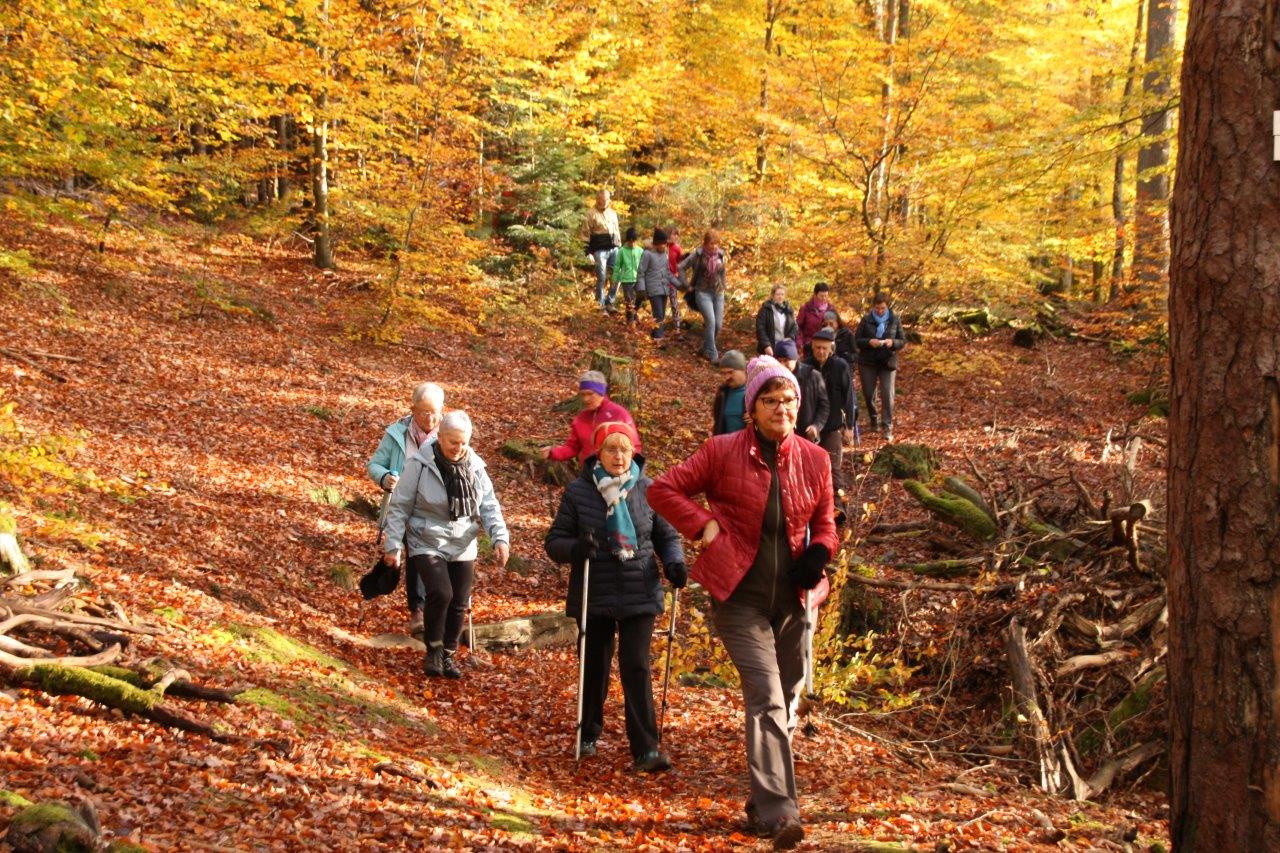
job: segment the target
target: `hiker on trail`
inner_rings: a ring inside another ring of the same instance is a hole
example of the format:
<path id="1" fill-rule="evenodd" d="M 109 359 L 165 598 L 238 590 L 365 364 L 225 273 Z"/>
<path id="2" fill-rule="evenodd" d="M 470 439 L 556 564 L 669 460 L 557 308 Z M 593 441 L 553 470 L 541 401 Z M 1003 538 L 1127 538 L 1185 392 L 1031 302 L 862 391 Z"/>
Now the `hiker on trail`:
<path id="1" fill-rule="evenodd" d="M 857 350 L 853 330 L 846 325 L 836 308 L 832 306 L 825 311 L 822 329 L 831 329 L 834 335 L 835 354 L 843 359 L 852 367 L 856 362 Z"/>
<path id="2" fill-rule="evenodd" d="M 713 436 L 737 431 L 745 427 L 745 404 L 746 360 L 744 354 L 737 350 L 729 350 L 720 357 L 719 367 L 722 381 L 713 403 Z"/>
<path id="3" fill-rule="evenodd" d="M 815 285 L 812 297 L 801 308 L 797 316 L 797 323 L 799 330 L 797 341 L 801 352 L 808 354 L 808 347 L 817 331 L 822 327 L 825 313 L 831 305 L 829 297 L 830 293 L 830 286 L 824 282 L 820 282 Z"/>
<path id="4" fill-rule="evenodd" d="M 666 472 L 648 490 L 654 509 L 686 537 L 702 541 L 703 549 L 690 574 L 712 596 L 711 620 L 739 674 L 745 703 L 746 750 L 751 792 L 746 803 L 749 830 L 773 835 L 775 849 L 794 847 L 802 838 L 791 748 L 806 667 L 805 637 L 809 618 L 829 592 L 824 570 L 836 548 L 829 461 L 825 452 L 794 434 L 802 393 L 796 377 L 770 356 L 758 356 L 747 365 L 746 402 L 752 428 L 710 438 L 691 458 Z M 705 495 L 706 509 L 693 499 Z M 803 604 L 809 589 L 810 611 Z"/>
<path id="5" fill-rule="evenodd" d="M 637 243 L 637 233 L 635 227 L 629 227 L 626 232 L 623 246 L 618 250 L 614 267 L 614 282 L 621 285 L 625 307 L 627 325 L 633 325 L 638 320 L 637 313 L 638 297 L 636 285 L 639 265 L 643 250 Z"/>
<path id="6" fill-rule="evenodd" d="M 473 426 L 464 411 L 453 411 L 442 417 L 436 438 L 422 445 L 409 460 L 388 504 L 384 563 L 399 567 L 407 552 L 407 571 L 420 577 L 426 590 L 424 636 L 426 647 L 424 671 L 430 677 L 461 678 L 454 659 L 473 584 L 478 535 L 482 528 L 492 542 L 499 568 L 506 566 L 510 551 L 508 530 L 484 462 L 469 446 Z"/>
<path id="7" fill-rule="evenodd" d="M 673 225 L 667 228 L 668 238 L 667 248 L 669 269 L 673 277 L 668 283 L 668 303 L 673 322 L 673 330 L 678 337 L 681 331 L 682 315 L 682 295 L 680 291 L 679 270 L 679 264 L 683 257 L 684 253 L 679 241 L 679 232 L 677 227 Z"/>
<path id="8" fill-rule="evenodd" d="M 794 374 L 802 391 L 797 417 L 796 432 L 816 444 L 821 441 L 821 432 L 830 415 L 830 405 L 822 373 L 810 365 L 799 361 L 795 340 L 784 339 L 775 344 L 775 359 Z"/>
<path id="9" fill-rule="evenodd" d="M 607 398 L 607 381 L 604 375 L 598 371 L 587 371 L 580 377 L 578 394 L 584 406 L 571 423 L 569 439 L 558 446 L 543 448 L 541 452 L 544 458 L 553 461 L 565 461 L 576 458 L 583 464 L 594 453 L 593 437 L 597 427 L 604 422 L 619 421 L 635 427 L 634 421 L 627 409 Z M 636 452 L 641 451 L 637 437 Z"/>
<path id="10" fill-rule="evenodd" d="M 434 438 L 443 413 L 445 396 L 442 388 L 435 383 L 423 382 L 413 388 L 410 412 L 387 427 L 378 446 L 366 467 L 369 477 L 385 491 L 378 516 L 379 529 L 385 533 L 385 518 L 390 497 L 407 460 L 413 456 L 421 446 Z M 423 612 L 425 590 L 420 579 L 411 573 L 406 573 L 405 583 L 409 616 L 407 630 L 413 637 L 420 637 L 423 630 Z"/>
<path id="11" fill-rule="evenodd" d="M 587 236 L 586 252 L 594 260 L 596 276 L 595 299 L 603 310 L 612 312 L 617 290 L 616 279 L 606 295 L 605 284 L 615 264 L 616 251 L 622 243 L 617 213 L 611 206 L 611 196 L 609 190 L 601 188 L 597 194 L 595 205 L 588 210 L 585 225 Z"/>
<path id="12" fill-rule="evenodd" d="M 659 228 L 654 228 L 651 247 L 645 249 L 640 259 L 636 290 L 648 298 L 656 325 L 651 334 L 654 340 L 661 340 L 665 333 L 665 318 L 669 287 L 678 281 L 670 272 L 668 260 L 667 243 L 668 238 L 666 232 Z"/>
<path id="13" fill-rule="evenodd" d="M 688 289 L 692 291 L 696 308 L 702 315 L 704 322 L 704 338 L 702 355 L 714 365 L 718 360 L 717 338 L 724 324 L 725 254 L 720 245 L 720 238 L 716 231 L 708 230 L 705 234 L 701 245 L 682 259 L 678 266 L 682 280 L 686 281 Z"/>
<path id="14" fill-rule="evenodd" d="M 557 514 L 543 544 L 552 561 L 571 565 L 565 614 L 581 617 L 583 560 L 589 560 L 581 741 L 581 756 L 594 756 L 604 725 L 604 712 L 616 634 L 620 680 L 623 688 L 626 730 L 635 770 L 652 773 L 671 768 L 670 759 L 660 750 L 650 671 L 650 649 L 656 617 L 664 610 L 658 562 L 672 588 L 684 588 L 688 574 L 678 533 L 649 507 L 646 496 L 651 480 L 643 475 L 644 458 L 635 452 L 639 440 L 631 424 L 606 421 L 595 430 L 592 453 L 578 478 L 567 486 Z"/>
<path id="15" fill-rule="evenodd" d="M 821 431 L 820 444 L 829 454 L 836 500 L 836 518 L 838 526 L 844 523 L 844 493 L 846 485 L 842 467 L 844 445 L 853 445 L 857 409 L 851 369 L 848 363 L 835 353 L 835 332 L 830 328 L 825 326 L 816 333 L 811 345 L 813 355 L 807 362 L 822 375 L 829 405 L 829 416 Z"/>
<path id="16" fill-rule="evenodd" d="M 758 354 L 775 355 L 773 345 L 784 338 L 796 339 L 798 335 L 798 328 L 793 309 L 786 300 L 786 287 L 780 284 L 774 286 L 769 299 L 764 302 L 758 312 L 755 324 Z"/>
<path id="17" fill-rule="evenodd" d="M 861 320 L 855 333 L 855 340 L 858 351 L 858 367 L 860 384 L 868 412 L 871 430 L 881 429 L 886 442 L 894 441 L 893 426 L 895 380 L 898 363 L 898 353 L 906 344 L 901 322 L 889 306 L 888 295 L 879 291 L 873 298 L 872 308 Z M 878 414 L 873 399 L 879 387 L 881 407 Z"/>

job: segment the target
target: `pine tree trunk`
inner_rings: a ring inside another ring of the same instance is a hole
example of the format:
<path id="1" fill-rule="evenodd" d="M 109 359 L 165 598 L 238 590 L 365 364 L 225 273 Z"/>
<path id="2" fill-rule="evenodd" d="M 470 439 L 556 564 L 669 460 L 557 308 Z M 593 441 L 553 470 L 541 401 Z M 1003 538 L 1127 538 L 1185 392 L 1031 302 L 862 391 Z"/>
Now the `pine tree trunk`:
<path id="1" fill-rule="evenodd" d="M 1169 196 L 1169 178 L 1167 169 L 1170 153 L 1169 131 L 1172 125 L 1172 109 L 1150 111 L 1143 119 L 1142 132 L 1145 142 L 1138 155 L 1138 175 L 1135 212 L 1134 274 L 1136 287 L 1153 291 L 1167 281 L 1169 244 L 1168 218 L 1164 208 Z M 1143 80 L 1143 90 L 1149 102 L 1166 101 L 1170 95 L 1169 64 L 1173 50 L 1177 0 L 1150 0 L 1147 21 L 1146 62 L 1148 67 Z"/>
<path id="2" fill-rule="evenodd" d="M 1280 850 L 1280 527 L 1280 192 L 1280 164 L 1272 162 L 1272 116 L 1280 86 L 1275 4 L 1269 0 L 1237 0 L 1228 4 L 1197 0 L 1191 7 L 1183 71 L 1177 183 L 1172 200 L 1171 316 L 1171 391 L 1169 493 L 1169 656 L 1172 756 L 1171 832 L 1174 849 L 1187 852 Z"/>

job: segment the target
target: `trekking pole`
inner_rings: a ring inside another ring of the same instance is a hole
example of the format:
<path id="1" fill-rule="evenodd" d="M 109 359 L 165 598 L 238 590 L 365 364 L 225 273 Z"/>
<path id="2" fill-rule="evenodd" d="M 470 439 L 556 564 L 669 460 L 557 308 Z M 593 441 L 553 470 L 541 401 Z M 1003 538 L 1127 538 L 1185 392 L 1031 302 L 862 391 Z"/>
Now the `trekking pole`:
<path id="1" fill-rule="evenodd" d="M 476 649 L 473 616 L 473 596 L 469 595 L 466 609 L 468 626 L 468 648 L 470 655 L 474 656 Z"/>
<path id="2" fill-rule="evenodd" d="M 806 656 L 805 661 L 805 691 L 807 695 L 812 696 L 814 689 L 814 663 L 813 656 L 814 634 L 814 624 L 813 611 L 811 607 L 811 590 L 806 590 L 804 595 Z"/>
<path id="3" fill-rule="evenodd" d="M 658 746 L 661 746 L 665 720 L 665 714 L 668 702 L 668 690 L 671 676 L 674 639 L 678 614 L 679 596 L 679 589 L 673 587 L 672 594 L 672 605 L 670 619 L 667 634 L 667 648 L 664 677 L 659 718 Z"/>
<path id="4" fill-rule="evenodd" d="M 590 558 L 584 559 L 582 590 L 578 639 L 578 650 L 579 664 L 577 702 L 577 717 L 575 739 L 575 761 L 580 760 L 581 756 L 583 721 L 583 705 L 585 682 L 585 652 L 587 609 L 589 582 Z"/>

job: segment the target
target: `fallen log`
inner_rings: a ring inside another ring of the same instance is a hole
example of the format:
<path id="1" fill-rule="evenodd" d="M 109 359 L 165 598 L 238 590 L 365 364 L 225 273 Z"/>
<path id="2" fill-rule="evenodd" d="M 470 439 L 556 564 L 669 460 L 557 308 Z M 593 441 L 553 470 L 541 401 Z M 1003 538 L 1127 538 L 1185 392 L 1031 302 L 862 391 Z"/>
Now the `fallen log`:
<path id="1" fill-rule="evenodd" d="M 1055 671 L 1055 677 L 1061 679 L 1086 669 L 1103 667 L 1132 657 L 1134 653 L 1131 649 L 1116 649 L 1107 652 L 1096 654 L 1077 655 L 1067 659 L 1060 664 Z"/>
<path id="2" fill-rule="evenodd" d="M 985 561 L 983 557 L 971 557 L 973 558 L 944 559 L 898 566 L 899 569 L 918 575 L 930 577 L 950 578 L 973 574 L 982 566 Z"/>
<path id="3" fill-rule="evenodd" d="M 994 523 L 996 519 L 996 514 L 984 497 L 977 491 L 971 487 L 961 478 L 957 476 L 949 476 L 944 479 L 945 491 L 968 500 L 983 511 Z"/>
<path id="4" fill-rule="evenodd" d="M 965 498 L 945 493 L 935 495 L 922 483 L 916 480 L 908 479 L 903 482 L 903 487 L 939 520 L 959 529 L 979 542 L 987 542 L 995 538 L 998 532 L 995 522 L 980 508 Z"/>
<path id="5" fill-rule="evenodd" d="M 910 582 L 868 577 L 851 572 L 848 576 L 849 579 L 864 585 L 876 587 L 906 590 L 923 590 L 947 592 L 966 592 L 973 593 L 977 592 L 976 587 L 965 584 L 922 581 Z"/>

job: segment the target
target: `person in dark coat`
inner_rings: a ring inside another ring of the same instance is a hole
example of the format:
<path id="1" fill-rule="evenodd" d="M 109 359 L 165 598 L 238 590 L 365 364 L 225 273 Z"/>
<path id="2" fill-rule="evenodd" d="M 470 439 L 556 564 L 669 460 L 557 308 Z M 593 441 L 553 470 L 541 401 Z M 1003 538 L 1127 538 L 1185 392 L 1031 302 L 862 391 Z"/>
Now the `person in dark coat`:
<path id="1" fill-rule="evenodd" d="M 884 441 L 893 442 L 893 419 L 895 380 L 898 363 L 898 352 L 905 347 L 906 341 L 899 318 L 890 308 L 887 295 L 879 291 L 874 297 L 871 310 L 862 318 L 855 333 L 855 341 L 858 351 L 859 378 L 868 412 L 871 430 L 882 428 Z M 877 386 L 880 391 L 881 408 L 878 419 L 874 399 Z"/>
<path id="2" fill-rule="evenodd" d="M 801 396 L 795 431 L 815 443 L 820 443 L 822 429 L 829 419 L 830 406 L 822 374 L 810 365 L 799 362 L 795 340 L 785 339 L 775 344 L 775 358 L 796 376 L 801 390 Z"/>
<path id="3" fill-rule="evenodd" d="M 659 750 L 650 671 L 650 649 L 656 617 L 663 609 L 658 560 L 669 583 L 678 590 L 686 585 L 688 574 L 678 533 L 648 506 L 647 491 L 652 481 L 643 475 L 644 459 L 633 452 L 639 442 L 632 425 L 611 421 L 596 428 L 594 440 L 596 454 L 586 460 L 580 477 L 567 486 L 556 516 L 543 544 L 552 561 L 571 564 L 566 613 L 576 619 L 581 617 L 583 562 L 590 559 L 584 662 L 583 713 L 580 750 L 583 756 L 593 755 L 605 722 L 603 715 L 616 634 L 620 677 L 624 693 L 626 730 L 636 771 L 657 772 L 671 768 L 670 759 Z"/>
<path id="4" fill-rule="evenodd" d="M 846 325 L 839 313 L 833 306 L 825 311 L 823 327 L 831 329 L 834 335 L 835 355 L 843 359 L 851 368 L 856 362 L 857 352 L 855 339 L 853 330 Z"/>
<path id="5" fill-rule="evenodd" d="M 846 444 L 852 445 L 854 440 L 853 426 L 857 416 L 856 396 L 849 364 L 835 353 L 835 333 L 831 328 L 825 327 L 817 332 L 811 344 L 813 355 L 806 362 L 822 374 L 829 404 L 829 418 L 822 428 L 820 444 L 827 452 L 831 461 L 833 487 L 836 499 L 836 517 L 838 525 L 843 523 L 843 495 L 846 483 L 842 471 L 843 449 Z"/>
<path id="6" fill-rule="evenodd" d="M 722 381 L 713 402 L 713 436 L 736 431 L 745 427 L 745 403 L 746 361 L 745 356 L 739 350 L 731 350 L 722 354 L 719 365 Z"/>
<path id="7" fill-rule="evenodd" d="M 762 354 L 774 355 L 773 346 L 776 342 L 784 338 L 797 339 L 799 332 L 793 309 L 786 300 L 786 288 L 782 285 L 775 285 L 768 300 L 761 307 L 757 314 L 756 323 L 757 353 Z"/>

